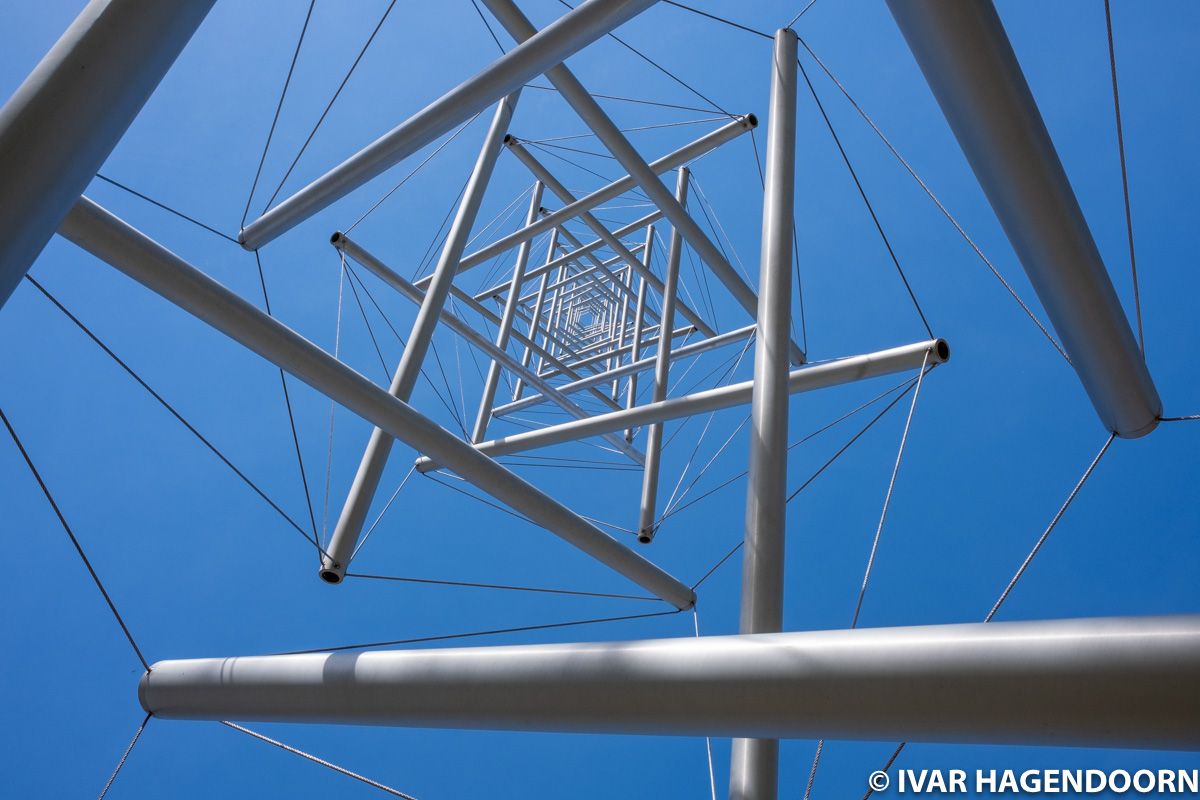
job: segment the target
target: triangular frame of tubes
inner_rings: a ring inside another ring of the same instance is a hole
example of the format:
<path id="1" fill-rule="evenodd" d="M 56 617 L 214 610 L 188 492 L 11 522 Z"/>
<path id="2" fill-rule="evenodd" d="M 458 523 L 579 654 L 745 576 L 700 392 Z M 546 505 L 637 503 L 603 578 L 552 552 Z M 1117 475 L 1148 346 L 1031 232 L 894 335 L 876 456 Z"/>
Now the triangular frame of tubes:
<path id="1" fill-rule="evenodd" d="M 796 34 L 785 28 L 775 35 L 767 145 L 759 292 L 747 285 L 687 211 L 689 162 L 756 127 L 755 115 L 737 117 L 680 149 L 647 162 L 562 61 L 651 6 L 655 0 L 588 0 L 539 32 L 511 0 L 482 0 L 518 46 L 245 227 L 239 241 L 255 251 L 491 105 L 493 117 L 434 272 L 413 283 L 345 233 L 332 236 L 332 245 L 419 307 L 391 388 L 386 392 L 80 193 L 210 9 L 213 0 L 144 5 L 133 0 L 93 0 L 6 106 L 0 120 L 0 165 L 11 178 L 0 189 L 0 297 L 6 298 L 55 231 L 376 425 L 321 565 L 321 579 L 338 584 L 346 571 L 394 441 L 419 451 L 418 470 L 445 468 L 680 610 L 694 606 L 694 590 L 496 461 L 499 456 L 597 436 L 645 470 L 636 530 L 642 543 L 653 540 L 664 422 L 749 403 L 752 421 L 743 572 L 741 635 L 688 640 L 493 648 L 483 661 L 462 650 L 159 661 L 143 678 L 138 693 L 147 712 L 168 718 L 294 720 L 402 725 L 735 736 L 730 796 L 774 797 L 779 737 L 895 738 L 1173 748 L 1198 746 L 1195 703 L 1179 702 L 1200 663 L 1200 619 L 1193 617 L 1068 621 L 784 634 L 782 616 L 787 417 L 789 394 L 945 362 L 949 348 L 940 338 L 812 364 L 790 335 L 796 108 Z M 1161 418 L 1160 402 L 996 13 L 987 0 L 948 4 L 927 0 L 889 0 L 889 5 L 1003 223 L 1104 424 L 1118 437 L 1144 436 Z M 629 174 L 584 197 L 575 197 L 508 129 L 523 84 L 542 74 Z M 445 325 L 489 358 L 489 369 L 469 442 L 444 430 L 408 403 L 431 336 Z M 535 182 L 523 228 L 471 253 L 465 249 L 492 171 L 504 149 L 524 163 Z M 669 399 L 666 392 L 673 361 L 754 337 L 754 379 Z M 746 314 L 747 325 L 718 332 L 677 295 L 680 254 L 686 244 Z M 489 441 L 491 420 L 540 403 L 554 403 L 572 420 Z M 601 204 L 637 187 L 655 211 L 615 231 L 591 214 Z M 454 284 L 462 273 L 515 248 L 517 256 L 509 279 L 475 294 Z M 651 258 L 658 225 L 671 227 L 661 279 Z M 567 221 L 585 224 L 596 238 L 584 243 L 567 230 Z M 533 264 L 533 240 L 549 237 L 546 259 Z M 475 317 L 463 320 L 444 307 L 452 296 Z M 503 371 L 517 381 L 510 397 L 497 397 Z M 585 394 L 608 409 L 591 414 L 576 399 Z M 651 382 L 650 400 L 637 403 L 639 381 Z M 674 192 L 660 180 L 674 171 Z"/>

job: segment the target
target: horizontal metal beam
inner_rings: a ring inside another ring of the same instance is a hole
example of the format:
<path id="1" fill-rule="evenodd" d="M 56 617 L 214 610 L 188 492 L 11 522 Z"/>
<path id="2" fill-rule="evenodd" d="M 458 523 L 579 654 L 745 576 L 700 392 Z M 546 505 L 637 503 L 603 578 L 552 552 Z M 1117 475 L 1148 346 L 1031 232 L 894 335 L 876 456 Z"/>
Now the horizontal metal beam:
<path id="1" fill-rule="evenodd" d="M 586 0 L 521 45 L 510 50 L 482 71 L 446 93 L 401 124 L 273 208 L 244 229 L 240 239 L 246 250 L 258 249 L 398 163 L 451 129 L 616 28 L 654 4 L 657 0 Z"/>
<path id="2" fill-rule="evenodd" d="M 478 450 L 494 458 L 586 438 L 614 431 L 747 404 L 752 399 L 753 381 L 745 381 L 662 401 L 611 412 L 588 418 L 515 434 L 475 445 Z M 924 362 L 930 365 L 943 363 L 949 359 L 949 347 L 945 340 L 935 339 L 867 354 L 808 364 L 789 372 L 788 390 L 791 395 L 921 367 Z M 419 472 L 428 472 L 441 466 L 436 459 L 427 454 L 415 462 Z"/>
<path id="3" fill-rule="evenodd" d="M 83 196 L 69 213 L 59 231 L 64 237 L 378 427 L 422 453 L 434 454 L 465 480 L 674 606 L 687 609 L 695 602 L 692 590 L 537 488 L 473 448 L 340 361 L 207 276 L 170 251 Z"/>
<path id="4" fill-rule="evenodd" d="M 239 720 L 625 734 L 948 742 L 1170 749 L 1200 749 L 1200 615 L 1180 615 L 865 629 L 615 642 L 239 657 L 159 661 L 139 681 L 139 700 L 146 711 L 164 719 Z"/>
<path id="5" fill-rule="evenodd" d="M 889 7 L 1006 233 L 1104 425 L 1119 436 L 1131 439 L 1147 434 L 1157 426 L 1163 406 L 1099 252 L 996 10 L 989 0 L 888 0 Z"/>

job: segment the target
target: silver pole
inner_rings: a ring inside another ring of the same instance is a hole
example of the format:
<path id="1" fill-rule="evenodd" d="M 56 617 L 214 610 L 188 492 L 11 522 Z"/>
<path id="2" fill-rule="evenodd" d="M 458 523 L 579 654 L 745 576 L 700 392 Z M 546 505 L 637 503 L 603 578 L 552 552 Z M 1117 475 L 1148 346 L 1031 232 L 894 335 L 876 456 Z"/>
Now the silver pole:
<path id="1" fill-rule="evenodd" d="M 516 358 L 490 341 L 449 311 L 443 311 L 439 321 L 497 362 L 523 378 L 549 399 L 578 420 L 589 419 L 588 413 L 539 376 L 523 368 Z M 350 258 L 366 267 L 414 303 L 423 304 L 424 297 L 421 291 L 349 238 L 337 233 L 333 243 Z M 605 439 L 640 465 L 644 460 L 644 456 L 621 437 L 608 434 Z"/>
<path id="2" fill-rule="evenodd" d="M 640 279 L 632 333 L 632 345 L 630 351 L 630 361 L 635 362 L 640 359 L 643 330 L 643 320 L 646 307 L 646 281 L 644 277 Z M 651 264 L 655 229 L 651 224 L 647 229 L 643 258 L 647 271 L 651 271 Z M 627 393 L 626 408 L 631 408 L 636 405 L 637 383 L 638 372 L 634 371 L 629 376 L 627 382 Z M 626 441 L 632 442 L 634 434 L 634 428 L 626 428 L 624 436 Z"/>
<path id="3" fill-rule="evenodd" d="M 1200 747 L 1200 697 L 1195 680 L 1200 671 L 1200 615 L 1181 615 L 864 629 L 614 642 L 260 656 L 159 661 L 141 679 L 137 693 L 144 709 L 163 719 L 238 720 L 654 735 L 814 738 L 1194 750 Z"/>
<path id="4" fill-rule="evenodd" d="M 740 633 L 770 633 L 782 631 L 788 440 L 788 346 L 790 342 L 790 320 L 794 197 L 795 185 L 797 35 L 787 27 L 775 34 L 766 154 L 760 273 L 751 422 L 741 600 Z M 729 800 L 773 800 L 777 795 L 778 771 L 778 740 L 741 738 L 732 743 Z"/>
<path id="5" fill-rule="evenodd" d="M 428 291 L 423 299 L 389 391 L 395 397 L 408 403 L 415 386 L 455 276 L 457 265 L 474 224 L 520 94 L 519 90 L 499 101 L 445 242 Z M 342 581 L 384 472 L 395 439 L 380 427 L 376 427 L 372 432 L 319 569 L 321 579 L 333 585 Z"/>
<path id="6" fill-rule="evenodd" d="M 499 465 L 315 345 L 195 269 L 173 253 L 84 197 L 74 206 L 59 230 L 64 237 L 319 391 L 411 447 L 435 457 L 468 482 L 678 608 L 689 608 L 695 600 L 692 590 L 512 472 Z"/>
<path id="7" fill-rule="evenodd" d="M 753 317 L 757 313 L 758 305 L 754 292 L 737 273 L 722 253 L 677 201 L 616 125 L 565 65 L 560 64 L 546 70 L 546 76 L 576 113 L 626 170 L 639 186 L 692 247 L 739 304 Z M 524 42 L 538 35 L 536 28 L 511 0 L 482 0 L 516 41 Z M 789 340 L 791 357 L 797 365 L 804 362 L 804 354 L 800 347 Z"/>
<path id="8" fill-rule="evenodd" d="M 475 252 L 464 257 L 461 269 L 466 269 L 500 255 L 523 241 L 533 238 L 545 231 L 562 225 L 580 215 L 637 187 L 637 183 L 631 176 L 625 176 L 587 195 L 540 219 L 531 225 L 499 239 Z M 739 117 L 691 143 L 649 164 L 650 169 L 656 174 L 662 174 L 702 156 L 719 146 L 753 129 L 758 124 L 754 114 Z"/>
<path id="9" fill-rule="evenodd" d="M 526 240 L 519 246 L 508 293 L 496 338 L 495 347 L 505 352 L 508 346 L 522 287 L 525 281 L 525 273 L 532 246 L 531 240 Z M 489 366 L 471 439 L 474 442 L 482 441 L 490 421 L 501 370 L 499 362 L 493 358 Z M 526 219 L 526 227 L 538 218 L 544 187 L 540 180 L 534 186 Z"/>
<path id="10" fill-rule="evenodd" d="M 745 381 L 658 402 L 645 404 L 526 432 L 522 432 L 476 445 L 479 451 L 493 457 L 531 450 L 624 429 L 747 404 L 751 402 L 754 381 Z M 881 351 L 822 362 L 813 362 L 789 372 L 787 387 L 790 395 L 919 368 L 927 357 L 929 366 L 949 360 L 949 346 L 944 340 L 935 339 Z M 437 468 L 436 462 L 424 458 L 417 461 L 418 469 L 423 472 Z"/>
<path id="11" fill-rule="evenodd" d="M 527 337 L 531 343 L 536 341 L 539 327 L 542 323 L 542 315 L 549 278 L 549 273 L 543 273 L 540 279 L 533 310 L 530 317 Z M 556 251 L 558 232 L 557 228 L 551 230 L 547 257 L 547 261 L 553 258 Z M 519 400 L 522 396 L 525 384 L 523 378 L 518 377 L 513 393 L 513 401 Z M 524 347 L 521 363 L 522 366 L 528 368 L 533 350 L 532 345 L 528 345 Z"/>
<path id="12" fill-rule="evenodd" d="M 142 0 L 91 0 L 0 110 L 0 264 L 0 303 L 2 307 L 108 156 L 212 7 L 214 0 L 180 0 L 170 3 L 147 3 Z M 9 29 L 9 36 L 20 36 L 19 30 Z"/>
<path id="13" fill-rule="evenodd" d="M 641 498 L 639 508 L 638 541 L 646 545 L 652 541 L 657 529 L 655 524 L 662 449 L 663 426 L 660 421 L 648 426 L 645 450 L 645 461 Z M 667 330 L 673 325 L 676 296 L 682 249 L 682 237 L 678 230 L 673 228 L 670 237 L 661 311 L 661 325 Z M 651 403 L 661 403 L 666 400 L 669 380 L 669 366 L 674 354 L 669 345 L 660 344 L 655 355 L 655 380 Z M 675 196 L 680 205 L 686 207 L 690 171 L 685 166 L 678 171 Z"/>
<path id="14" fill-rule="evenodd" d="M 241 241 L 247 250 L 258 249 L 369 181 L 485 108 L 518 89 L 526 82 L 600 38 L 654 4 L 655 0 L 587 0 L 547 27 L 536 37 L 511 50 L 482 71 L 443 95 L 407 120 L 270 210 L 242 231 Z"/>
<path id="15" fill-rule="evenodd" d="M 933 0 L 889 0 L 888 5 L 1016 252 L 1103 424 L 1120 437 L 1135 438 L 1154 430 L 1163 406 L 1107 271 L 999 17 L 990 0 L 966 0 L 950 3 Z"/>

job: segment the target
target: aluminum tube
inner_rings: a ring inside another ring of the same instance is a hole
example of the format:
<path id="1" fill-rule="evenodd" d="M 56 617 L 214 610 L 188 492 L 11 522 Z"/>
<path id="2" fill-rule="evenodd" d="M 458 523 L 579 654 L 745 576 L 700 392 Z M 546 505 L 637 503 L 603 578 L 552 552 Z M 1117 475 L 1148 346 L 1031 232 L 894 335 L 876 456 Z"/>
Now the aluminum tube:
<path id="1" fill-rule="evenodd" d="M 545 75 L 580 118 L 612 154 L 650 199 L 681 234 L 744 310 L 753 317 L 759 308 L 754 292 L 734 269 L 720 250 L 676 200 L 651 168 L 588 91 L 565 65 L 560 64 L 546 70 Z M 517 42 L 527 41 L 539 33 L 512 0 L 482 0 Z M 791 358 L 797 364 L 803 364 L 805 356 L 798 344 L 791 343 Z M 656 287 L 661 295 L 661 286 Z"/>
<path id="2" fill-rule="evenodd" d="M 634 362 L 640 360 L 643 331 L 643 319 L 646 307 L 647 288 L 645 278 L 640 278 L 635 314 L 633 322 L 632 340 L 630 352 L 630 360 Z M 626 409 L 636 406 L 637 384 L 638 372 L 634 371 L 629 376 L 627 382 L 627 392 Z M 651 271 L 652 246 L 656 228 L 652 225 L 647 228 L 644 252 L 644 261 L 647 271 Z M 634 434 L 633 428 L 626 428 L 624 435 L 626 442 L 632 442 Z M 666 288 L 664 284 L 664 293 Z"/>
<path id="3" fill-rule="evenodd" d="M 589 213 L 580 214 L 580 219 L 594 231 L 606 245 L 619 255 L 661 295 L 663 288 L 661 281 L 642 266 L 639 260 L 605 226 Z M 507 141 L 509 148 L 530 170 L 540 180 L 566 203 L 574 202 L 575 198 L 540 162 L 513 138 L 509 137 Z M 715 335 L 715 331 L 694 311 L 680 302 L 679 311 L 706 336 Z M 661 185 L 656 175 L 653 180 Z"/>
<path id="4" fill-rule="evenodd" d="M 91 0 L 0 110 L 0 260 L 0 308 L 4 304 L 108 156 L 212 7 L 214 0 L 181 0 L 171 3 L 148 3 L 141 0 Z M 20 36 L 19 30 L 9 29 L 8 36 Z"/>
<path id="5" fill-rule="evenodd" d="M 771 633 L 783 630 L 783 608 L 789 402 L 788 377 L 791 316 L 791 290 L 796 137 L 797 35 L 788 27 L 775 33 L 766 150 L 757 323 L 751 414 L 739 632 L 746 634 Z M 729 800 L 774 800 L 778 793 L 778 741 L 771 738 L 742 738 L 732 741 Z"/>
<path id="6" fill-rule="evenodd" d="M 507 350 L 520 296 L 520 292 L 525 280 L 525 273 L 532 247 L 531 241 L 527 240 L 519 246 L 511 281 L 495 343 L 496 348 L 502 351 Z M 472 443 L 483 441 L 491 415 L 501 371 L 500 363 L 493 357 L 489 366 L 471 439 Z M 536 220 L 541 204 L 544 187 L 541 182 L 536 182 L 532 193 L 526 220 L 526 226 Z"/>
<path id="7" fill-rule="evenodd" d="M 643 544 L 649 544 L 656 534 L 657 498 L 662 452 L 663 426 L 661 422 L 654 422 L 647 429 L 642 490 L 639 506 L 638 541 Z M 661 325 L 668 330 L 673 324 L 683 241 L 679 231 L 673 228 L 670 238 L 661 309 Z M 655 377 L 651 403 L 660 403 L 666 400 L 668 388 L 670 362 L 679 356 L 668 347 L 659 345 L 654 359 Z M 690 173 L 686 166 L 678 171 L 675 196 L 680 205 L 686 207 Z M 746 329 L 748 335 L 757 328 L 756 324 Z"/>
<path id="8" fill-rule="evenodd" d="M 524 347 L 521 363 L 523 367 L 528 368 L 533 352 L 532 343 L 536 341 L 541 323 L 542 313 L 549 280 L 549 273 L 543 273 L 540 279 L 534 307 L 530 316 L 527 337 L 531 343 Z M 557 229 L 551 230 L 547 256 L 547 260 L 552 259 L 556 251 L 558 235 Z M 519 400 L 522 396 L 525 386 L 523 378 L 517 377 L 512 400 Z"/>
<path id="9" fill-rule="evenodd" d="M 747 404 L 751 401 L 753 381 L 745 381 L 655 403 L 651 403 L 594 416 L 586 420 L 568 422 L 532 431 L 524 432 L 476 445 L 480 452 L 496 457 L 582 439 L 634 426 L 644 425 Z M 822 362 L 812 362 L 790 372 L 787 391 L 792 394 L 845 384 L 903 371 L 919 369 L 927 356 L 929 365 L 945 363 L 951 353 L 945 340 L 934 339 L 881 351 Z M 417 461 L 418 470 L 424 472 L 437 468 L 437 464 L 427 457 Z"/>
<path id="10" fill-rule="evenodd" d="M 585 212 L 591 211 L 602 204 L 636 188 L 638 183 L 630 176 L 625 176 L 571 203 L 524 228 L 507 235 L 464 257 L 461 269 L 466 269 L 500 255 L 513 247 L 546 231 L 564 224 Z M 648 164 L 653 173 L 660 175 L 702 156 L 719 146 L 753 129 L 758 123 L 753 113 L 735 119 L 689 144 Z"/>
<path id="11" fill-rule="evenodd" d="M 242 720 L 531 731 L 1008 744 L 1193 750 L 1200 747 L 1200 697 L 1194 678 L 1200 671 L 1200 615 L 941 625 L 594 643 L 575 643 L 217 658 L 158 661 L 141 679 L 137 692 L 143 709 L 161 719 Z"/>
<path id="12" fill-rule="evenodd" d="M 586 0 L 524 43 L 509 51 L 483 70 L 444 94 L 408 119 L 264 214 L 243 231 L 240 239 L 246 250 L 258 249 L 387 170 L 482 110 L 518 89 L 529 80 L 582 49 L 653 5 L 657 0 Z"/>
<path id="13" fill-rule="evenodd" d="M 520 94 L 519 90 L 498 103 L 437 263 L 429 290 L 423 298 L 389 390 L 398 399 L 408 402 L 415 387 L 456 273 L 456 266 L 464 250 L 477 216 Z M 372 431 L 319 569 L 320 579 L 336 585 L 343 580 L 384 472 L 394 441 L 393 437 L 377 425 Z"/>
<path id="14" fill-rule="evenodd" d="M 934 0 L 888 0 L 889 7 L 1001 223 L 1104 426 L 1124 438 L 1136 438 L 1154 430 L 1163 406 L 1113 285 L 995 8 L 989 0 L 967 0 L 951 3 Z"/>
<path id="15" fill-rule="evenodd" d="M 589 414 L 536 374 L 521 367 L 520 362 L 505 350 L 497 346 L 449 311 L 443 311 L 439 321 L 495 361 L 523 378 L 569 414 L 579 420 L 588 418 Z M 415 303 L 423 303 L 423 293 L 352 240 L 339 233 L 335 245 L 350 258 L 366 267 Z M 636 462 L 641 464 L 645 457 L 618 435 L 606 434 L 605 439 Z"/>
<path id="16" fill-rule="evenodd" d="M 75 205 L 60 228 L 61 235 L 355 413 L 420 452 L 434 456 L 468 482 L 674 606 L 687 609 L 695 602 L 692 590 L 503 466 L 499 465 L 298 334 L 217 283 L 162 246 L 84 197 Z"/>

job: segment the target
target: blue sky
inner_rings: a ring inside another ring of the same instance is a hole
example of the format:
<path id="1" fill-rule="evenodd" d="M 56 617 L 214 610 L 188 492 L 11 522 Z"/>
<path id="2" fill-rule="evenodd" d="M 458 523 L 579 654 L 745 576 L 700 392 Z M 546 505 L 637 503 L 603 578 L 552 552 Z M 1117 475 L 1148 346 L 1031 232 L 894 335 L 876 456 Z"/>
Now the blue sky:
<path id="1" fill-rule="evenodd" d="M 318 582 L 312 549 L 28 284 L 0 312 L 0 399 L 149 659 L 245 654 L 642 613 L 660 604 L 355 581 L 333 588 Z M 805 63 L 935 331 L 952 345 L 953 360 L 925 381 L 863 612 L 863 627 L 981 620 L 1106 436 L 1073 373 L 832 85 L 806 58 Z M 1 528 L 8 543 L 0 750 L 12 796 L 78 796 L 98 791 L 142 716 L 134 691 L 141 670 L 14 448 L 0 443 Z M 1193 344 L 1200 335 L 1192 227 L 1200 166 L 1195 158 L 1198 7 L 1186 2 L 1121 2 L 1113 9 L 1149 365 L 1169 415 L 1200 413 Z M 234 235 L 307 4 L 299 0 L 221 1 L 105 165 L 102 173 Z M 998 616 L 999 620 L 1197 611 L 1199 423 L 1172 423 L 1140 441 L 1117 441 Z M 59 238 L 50 243 L 31 272 L 298 520 L 308 518 L 275 369 Z M 268 725 L 259 729 L 426 800 L 460 796 L 708 797 L 704 740 Z M 925 334 L 809 96 L 800 94 L 796 221 L 810 358 L 825 359 L 921 340 Z M 1042 310 L 882 2 L 820 0 L 796 26 L 1037 314 Z M 1047 3 L 999 2 L 1000 12 L 1127 311 L 1132 303 L 1101 1 Z M 414 477 L 362 551 L 357 570 L 391 575 L 627 592 L 630 585 L 542 530 Z M 397 5 L 283 190 L 291 192 L 491 61 L 497 49 L 468 0 Z M 785 627 L 794 631 L 848 625 L 904 421 L 902 403 L 789 506 Z M 212 723 L 153 721 L 113 789 L 112 797 L 370 796 L 374 791 Z M 618 32 L 726 111 L 766 116 L 770 49 L 768 41 L 661 4 Z M 333 350 L 340 267 L 327 235 L 352 223 L 416 164 L 412 158 L 261 251 L 274 310 L 288 325 Z M 318 1 L 253 209 L 260 210 L 387 4 L 381 0 Z M 415 270 L 471 167 L 488 112 L 358 227 L 355 239 L 406 274 Z M 252 255 L 100 181 L 87 194 L 247 298 L 260 299 Z M 744 136 L 695 164 L 696 181 L 753 281 L 757 282 L 760 199 L 751 140 Z M 330 403 L 306 387 L 290 384 L 318 525 L 322 524 L 328 450 L 330 515 L 340 507 L 370 427 L 340 410 L 329 448 Z M 691 583 L 742 537 L 743 481 L 668 519 L 647 555 Z M 901 758 L 905 767 L 1200 767 L 1197 755 L 1038 748 L 913 745 Z M 0 96 L 12 92 L 79 10 L 77 2 L 11 0 L 1 10 Z M 568 62 L 591 91 L 700 107 L 708 104 L 608 39 Z M 637 521 L 638 472 L 517 468 L 573 507 L 626 528 Z M 834 742 L 826 747 L 813 796 L 855 797 L 892 744 Z M 654 619 L 479 639 L 478 645 L 692 635 L 690 613 Z M 892 385 L 889 378 L 792 398 L 790 439 L 794 441 Z M 583 134 L 585 128 L 552 93 L 526 90 L 511 129 L 521 139 Z M 698 607 L 702 633 L 735 632 L 740 568 L 735 557 L 703 584 Z M 346 294 L 339 354 L 374 381 L 387 380 L 357 307 Z M 467 349 L 443 331 L 436 341 L 458 404 L 473 419 L 480 381 Z M 856 420 L 792 451 L 788 485 L 797 486 L 854 433 Z M 532 182 L 521 165 L 504 154 L 479 219 L 493 220 Z M 703 8 L 771 32 L 802 4 L 713 2 Z M 624 128 L 721 115 L 608 101 L 604 105 Z M 656 158 L 721 123 L 711 121 L 630 134 L 643 153 Z M 782 796 L 801 796 L 815 743 L 782 744 Z M 668 446 L 663 485 L 674 486 L 705 425 L 692 420 Z M 745 408 L 717 413 L 695 453 L 702 465 L 743 421 Z M 747 445 L 744 428 L 694 491 L 698 494 L 743 468 Z M 403 336 L 415 309 L 367 276 L 366 285 Z M 582 193 L 602 182 L 587 170 L 539 152 L 569 187 Z M 402 350 L 371 304 L 367 309 L 389 372 Z M 412 402 L 444 426 L 457 424 L 426 381 Z M 722 331 L 749 321 L 720 291 L 713 304 Z M 610 178 L 620 173 L 612 160 L 559 150 L 559 155 Z M 412 452 L 398 446 L 384 482 L 386 496 L 408 470 Z M 679 387 L 685 389 L 734 354 L 729 350 L 703 358 Z M 718 794 L 726 789 L 729 741 L 713 740 Z M 563 12 L 552 0 L 521 3 L 539 26 Z M 570 445 L 549 455 L 613 459 L 587 445 Z M 630 221 L 646 209 L 609 209 L 606 219 Z M 689 291 L 703 292 L 684 261 Z M 729 377 L 749 377 L 749 357 Z M 594 139 L 565 143 L 596 152 Z"/>

